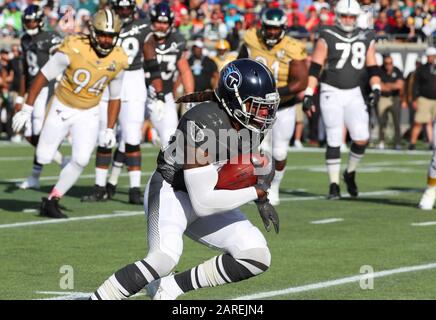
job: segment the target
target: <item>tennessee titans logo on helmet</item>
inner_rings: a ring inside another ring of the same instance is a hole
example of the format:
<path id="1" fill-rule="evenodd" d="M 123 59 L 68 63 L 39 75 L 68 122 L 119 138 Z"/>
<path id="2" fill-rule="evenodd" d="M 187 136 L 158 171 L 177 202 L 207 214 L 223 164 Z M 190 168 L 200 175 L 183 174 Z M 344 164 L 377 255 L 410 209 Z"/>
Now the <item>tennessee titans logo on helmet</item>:
<path id="1" fill-rule="evenodd" d="M 224 83 L 226 87 L 230 90 L 235 90 L 235 85 L 237 89 L 241 86 L 242 82 L 242 76 L 240 72 L 233 63 L 232 63 L 228 65 L 224 71 Z"/>

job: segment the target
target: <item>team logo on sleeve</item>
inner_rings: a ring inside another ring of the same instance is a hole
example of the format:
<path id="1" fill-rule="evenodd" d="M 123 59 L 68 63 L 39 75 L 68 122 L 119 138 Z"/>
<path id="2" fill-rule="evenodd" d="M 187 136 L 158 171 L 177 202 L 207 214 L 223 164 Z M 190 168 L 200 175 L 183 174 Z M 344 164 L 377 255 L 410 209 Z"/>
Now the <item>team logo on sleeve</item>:
<path id="1" fill-rule="evenodd" d="M 240 72 L 233 63 L 230 63 L 226 68 L 223 72 L 224 72 L 224 82 L 226 87 L 230 90 L 235 90 L 235 85 L 237 89 L 241 86 L 242 82 L 242 76 Z"/>

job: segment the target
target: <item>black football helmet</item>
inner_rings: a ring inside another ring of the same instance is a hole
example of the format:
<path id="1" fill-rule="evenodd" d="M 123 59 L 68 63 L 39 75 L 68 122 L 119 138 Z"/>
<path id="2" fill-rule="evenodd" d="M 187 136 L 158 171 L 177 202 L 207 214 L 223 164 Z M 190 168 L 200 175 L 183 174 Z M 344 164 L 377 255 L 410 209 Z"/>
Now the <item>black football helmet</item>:
<path id="1" fill-rule="evenodd" d="M 282 9 L 276 8 L 269 8 L 271 9 L 266 9 L 262 15 L 261 20 L 261 26 L 260 33 L 263 40 L 267 46 L 272 47 L 281 41 L 285 35 L 287 26 L 287 17 L 285 13 Z M 267 29 L 271 27 L 279 28 L 282 30 L 276 35 L 272 36 L 268 34 Z"/>
<path id="2" fill-rule="evenodd" d="M 134 20 L 133 19 L 135 13 L 136 5 L 136 1 L 134 0 L 112 0 L 112 7 L 114 11 L 118 14 L 121 19 L 122 23 L 125 24 L 129 23 Z"/>
<path id="3" fill-rule="evenodd" d="M 171 31 L 173 26 L 174 18 L 174 13 L 166 2 L 162 2 L 158 4 L 153 6 L 150 11 L 151 28 L 155 36 L 160 39 L 166 37 Z M 156 30 L 154 25 L 152 25 L 156 22 L 160 22 L 167 23 L 169 24 L 168 29 L 164 32 Z"/>
<path id="4" fill-rule="evenodd" d="M 24 11 L 23 15 L 22 16 L 22 21 L 23 27 L 26 33 L 32 36 L 33 36 L 39 33 L 42 29 L 44 25 L 43 16 L 44 16 L 43 11 L 38 5 L 31 4 Z M 35 21 L 37 22 L 36 27 L 33 27 L 33 28 L 28 25 L 33 22 Z"/>
<path id="5" fill-rule="evenodd" d="M 276 118 L 276 113 L 280 100 L 275 81 L 271 72 L 266 66 L 261 63 L 251 59 L 238 59 L 229 63 L 222 69 L 217 87 L 215 90 L 215 94 L 219 102 L 230 116 L 248 129 L 258 133 L 262 133 L 271 127 Z"/>

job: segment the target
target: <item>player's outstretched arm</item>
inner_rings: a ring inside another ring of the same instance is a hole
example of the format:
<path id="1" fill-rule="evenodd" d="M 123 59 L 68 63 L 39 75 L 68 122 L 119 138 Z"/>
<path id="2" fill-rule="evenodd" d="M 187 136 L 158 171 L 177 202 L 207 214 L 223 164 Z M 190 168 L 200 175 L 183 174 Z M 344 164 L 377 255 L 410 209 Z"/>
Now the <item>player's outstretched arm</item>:
<path id="1" fill-rule="evenodd" d="M 292 95 L 294 95 L 306 89 L 308 82 L 308 71 L 305 60 L 292 60 L 289 64 L 288 81 L 287 85 L 282 87 L 278 87 L 278 91 L 281 97 Z"/>
<path id="2" fill-rule="evenodd" d="M 368 49 L 366 55 L 366 65 L 370 79 L 371 92 L 368 103 L 370 108 L 374 108 L 377 106 L 381 93 L 382 88 L 381 85 L 380 69 L 377 64 L 376 57 L 375 42 L 373 42 Z"/>
<path id="3" fill-rule="evenodd" d="M 109 86 L 109 96 L 107 115 L 107 128 L 99 134 L 103 135 L 98 138 L 103 147 L 109 148 L 113 148 L 116 143 L 116 136 L 114 130 L 114 128 L 118 118 L 121 106 L 121 93 L 122 83 L 124 75 L 124 71 L 120 71 L 115 78 L 110 81 Z"/>
<path id="4" fill-rule="evenodd" d="M 189 94 L 193 92 L 194 92 L 194 88 L 195 84 L 193 75 L 191 69 L 187 60 L 185 57 L 181 57 L 177 63 L 177 67 L 181 76 L 181 79 L 183 86 L 185 94 Z"/>
<path id="5" fill-rule="evenodd" d="M 309 69 L 308 85 L 305 91 L 303 102 L 303 111 L 308 115 L 306 116 L 311 117 L 313 112 L 315 112 L 315 108 L 313 99 L 313 95 L 315 90 L 318 85 L 321 72 L 323 66 L 327 57 L 328 51 L 327 45 L 323 39 L 319 39 L 316 44 L 312 56 L 312 60 Z"/>

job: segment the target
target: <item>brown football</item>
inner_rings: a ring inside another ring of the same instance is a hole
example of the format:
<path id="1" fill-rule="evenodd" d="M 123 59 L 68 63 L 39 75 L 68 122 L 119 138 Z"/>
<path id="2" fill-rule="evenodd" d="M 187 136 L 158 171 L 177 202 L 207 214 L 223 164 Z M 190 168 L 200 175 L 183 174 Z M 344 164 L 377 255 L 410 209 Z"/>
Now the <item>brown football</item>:
<path id="1" fill-rule="evenodd" d="M 257 183 L 257 177 L 254 173 L 254 167 L 250 159 L 254 156 L 264 167 L 267 163 L 267 158 L 259 154 L 241 154 L 231 159 L 225 164 L 221 167 L 218 173 L 218 181 L 216 187 L 218 189 L 235 190 L 253 186 Z"/>

